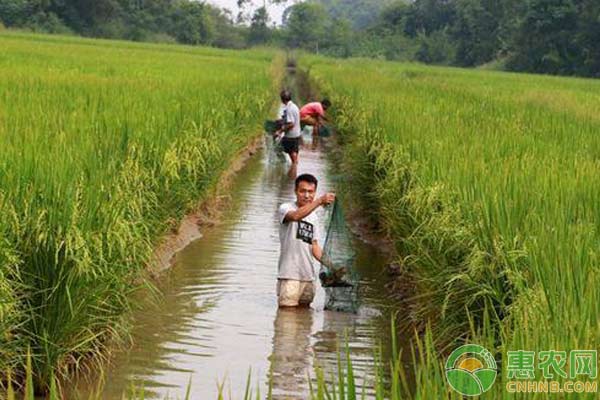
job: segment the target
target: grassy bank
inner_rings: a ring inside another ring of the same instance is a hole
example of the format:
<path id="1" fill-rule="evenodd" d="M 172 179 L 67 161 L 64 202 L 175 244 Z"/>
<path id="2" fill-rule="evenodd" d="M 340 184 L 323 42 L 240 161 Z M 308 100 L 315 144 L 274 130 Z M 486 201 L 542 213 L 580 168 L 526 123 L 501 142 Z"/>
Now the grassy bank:
<path id="1" fill-rule="evenodd" d="M 273 62 L 274 54 L 268 51 L 235 52 L 193 47 L 152 45 L 3 32 L 0 36 L 0 167 L 0 355 L 0 370 L 23 371 L 27 349 L 31 349 L 32 370 L 37 389 L 43 389 L 52 374 L 61 375 L 102 353 L 105 343 L 126 337 L 130 293 L 142 282 L 145 268 L 161 235 L 176 227 L 180 218 L 208 196 L 231 159 L 257 135 L 261 118 L 272 106 L 273 72 L 280 69 L 279 61 Z"/>
<path id="2" fill-rule="evenodd" d="M 360 60 L 342 61 L 305 56 L 300 65 L 310 69 L 314 82 L 333 99 L 351 190 L 360 194 L 364 208 L 394 242 L 404 276 L 415 284 L 410 315 L 403 315 L 421 324 L 431 322 L 431 337 L 425 340 L 417 376 L 416 398 L 432 398 L 431 393 L 445 394 L 448 389 L 443 373 L 444 351 L 465 340 L 487 346 L 504 363 L 507 351 L 523 349 L 530 351 L 596 349 L 600 338 L 600 301 L 598 259 L 600 215 L 600 176 L 598 172 L 600 148 L 600 120 L 597 113 L 600 90 L 599 81 L 418 66 Z M 498 382 L 491 397 L 526 398 L 530 395 L 508 394 Z M 569 398 L 594 398 L 595 394 L 578 394 Z M 537 394 L 538 398 L 550 398 L 553 394 Z"/>

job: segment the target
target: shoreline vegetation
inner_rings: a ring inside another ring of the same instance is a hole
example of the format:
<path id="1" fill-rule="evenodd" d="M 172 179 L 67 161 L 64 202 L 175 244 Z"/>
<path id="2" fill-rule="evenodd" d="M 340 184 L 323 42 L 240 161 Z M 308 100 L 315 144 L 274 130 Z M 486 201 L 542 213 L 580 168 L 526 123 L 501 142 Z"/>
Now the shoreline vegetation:
<path id="1" fill-rule="evenodd" d="M 596 112 L 600 81 L 434 67 L 369 60 L 338 60 L 302 54 L 297 68 L 308 71 L 312 86 L 333 100 L 344 171 L 367 216 L 395 246 L 400 277 L 414 282 L 414 293 L 400 293 L 410 305 L 409 312 L 402 316 L 422 329 L 413 344 L 414 384 L 409 385 L 394 347 L 390 394 L 383 379 L 376 386 L 379 398 L 462 398 L 447 387 L 442 357 L 466 340 L 486 347 L 505 366 L 507 350 L 595 349 L 600 336 L 600 298 L 597 248 L 600 243 L 600 179 L 598 169 L 600 119 Z M 267 115 L 284 74 L 284 56 L 272 50 L 234 51 L 26 34 L 2 33 L 0 43 L 5 51 L 0 59 L 0 188 L 0 368 L 32 392 L 60 391 L 56 379 L 89 362 L 102 363 L 106 345 L 121 342 L 127 335 L 131 294 L 148 281 L 148 269 L 162 238 L 177 228 L 180 221 L 211 196 L 231 161 L 259 134 L 259 116 Z M 348 359 L 336 387 L 349 393 L 357 388 Z M 528 398 L 527 394 L 508 394 L 498 382 L 489 394 L 494 398 Z M 317 369 L 317 398 L 324 398 L 328 383 Z M 572 398 L 591 399 L 596 395 L 588 392 Z M 538 398 L 552 398 L 551 394 L 537 393 Z"/>
<path id="2" fill-rule="evenodd" d="M 600 242 L 599 179 L 597 175 L 600 121 L 595 113 L 599 81 L 433 67 L 368 60 L 336 60 L 306 55 L 298 63 L 310 72 L 312 82 L 336 104 L 336 123 L 349 187 L 384 233 L 395 245 L 401 281 L 407 279 L 414 284 L 412 293 L 399 292 L 410 305 L 410 312 L 402 317 L 420 326 L 423 332 L 415 341 L 418 362 L 415 368 L 416 390 L 409 390 L 415 399 L 461 397 L 447 387 L 442 358 L 465 340 L 486 347 L 505 365 L 507 351 L 525 349 L 540 351 L 555 349 L 595 349 L 600 336 L 600 301 L 597 246 Z M 516 398 L 497 383 L 490 395 L 494 398 Z M 580 393 L 572 398 L 594 398 L 594 393 Z M 552 398 L 552 394 L 537 393 L 540 398 Z"/>
<path id="3" fill-rule="evenodd" d="M 154 260 L 156 248 L 164 236 L 176 229 L 182 218 L 211 196 L 234 158 L 260 134 L 260 117 L 272 110 L 272 94 L 283 68 L 283 56 L 271 50 L 233 51 L 25 34 L 1 34 L 0 41 L 4 53 L 0 61 L 0 85 L 4 94 L 0 99 L 0 140 L 2 144 L 0 213 L 2 221 L 0 235 L 0 371 L 10 371 L 15 384 L 24 381 L 28 361 L 36 394 L 50 390 L 50 383 L 87 363 L 102 363 L 106 345 L 122 342 L 127 336 L 131 294 L 140 287 L 149 285 L 147 266 Z"/>
<path id="4" fill-rule="evenodd" d="M 3 0 L 0 4 L 0 28 L 31 30 L 37 32 L 80 35 L 86 37 L 129 40 L 141 42 L 175 43 L 237 49 L 259 46 L 300 49 L 323 55 L 342 58 L 359 57 L 471 68 L 482 68 L 570 76 L 600 77 L 600 6 L 596 0 L 505 0 L 501 2 L 486 0 L 308 0 L 304 1 L 274 0 L 259 2 L 240 0 L 229 9 L 217 6 L 218 2 L 186 0 L 167 1 L 161 0 L 95 0 L 91 5 L 81 0 L 42 1 L 37 0 Z M 281 20 L 273 20 L 270 15 L 271 7 L 285 7 Z"/>

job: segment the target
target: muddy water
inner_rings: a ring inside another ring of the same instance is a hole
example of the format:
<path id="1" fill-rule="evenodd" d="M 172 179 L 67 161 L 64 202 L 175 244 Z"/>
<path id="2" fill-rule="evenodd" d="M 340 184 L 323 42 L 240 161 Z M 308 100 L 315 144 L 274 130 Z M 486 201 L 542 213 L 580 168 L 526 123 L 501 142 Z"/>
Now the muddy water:
<path id="1" fill-rule="evenodd" d="M 315 357 L 323 368 L 333 371 L 337 358 L 337 345 L 344 342 L 346 334 L 359 383 L 371 369 L 375 346 L 382 341 L 384 348 L 389 338 L 389 320 L 392 306 L 384 289 L 383 260 L 375 248 L 356 242 L 361 280 L 362 305 L 357 315 L 323 310 L 324 294 L 320 288 L 311 309 L 278 311 L 275 292 L 279 244 L 276 211 L 279 204 L 293 199 L 293 183 L 286 173 L 289 165 L 270 163 L 265 151 L 253 159 L 239 176 L 232 190 L 232 208 L 223 215 L 223 223 L 212 229 L 177 255 L 174 267 L 161 282 L 163 295 L 158 305 L 146 305 L 135 315 L 134 346 L 128 351 L 117 355 L 108 374 L 102 399 L 119 399 L 132 385 L 145 387 L 145 398 L 183 398 L 189 385 L 193 399 L 216 399 L 220 383 L 226 398 L 239 399 L 243 397 L 250 368 L 252 387 L 259 386 L 263 397 L 267 392 L 269 371 L 272 370 L 272 391 L 274 399 L 306 399 L 308 387 L 307 374 L 312 371 Z M 310 137 L 305 137 L 305 144 L 301 151 L 298 173 L 310 172 L 320 179 L 319 192 L 333 189 L 323 144 L 313 145 Z"/>

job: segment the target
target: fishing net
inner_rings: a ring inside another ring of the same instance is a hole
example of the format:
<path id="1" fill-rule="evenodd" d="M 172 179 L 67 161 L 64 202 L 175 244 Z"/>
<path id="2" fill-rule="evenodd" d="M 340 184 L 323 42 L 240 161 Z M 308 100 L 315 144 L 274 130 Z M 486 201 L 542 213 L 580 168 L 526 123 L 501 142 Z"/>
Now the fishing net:
<path id="1" fill-rule="evenodd" d="M 283 147 L 281 145 L 281 138 L 274 137 L 274 133 L 283 126 L 283 120 L 268 120 L 264 122 L 265 140 L 265 144 L 267 155 L 267 161 L 271 164 L 275 164 L 280 162 L 285 161 L 285 155 L 283 151 Z"/>
<path id="2" fill-rule="evenodd" d="M 319 136 L 322 137 L 327 137 L 331 136 L 332 132 L 332 128 L 330 126 L 326 125 L 322 125 L 319 129 Z"/>
<path id="3" fill-rule="evenodd" d="M 358 293 L 359 277 L 355 267 L 356 254 L 353 247 L 350 233 L 345 221 L 341 205 L 336 199 L 330 212 L 330 222 L 327 230 L 327 234 L 323 248 L 323 253 L 319 276 L 321 284 L 325 291 L 325 309 L 346 312 L 357 312 L 359 305 Z"/>
<path id="4" fill-rule="evenodd" d="M 274 133 L 283 126 L 283 120 L 279 119 L 280 120 L 266 120 L 264 123 L 264 129 L 266 133 L 274 134 L 272 133 Z"/>
<path id="5" fill-rule="evenodd" d="M 321 125 L 319 129 L 319 136 L 322 137 L 330 137 L 333 132 L 333 128 L 327 125 Z M 310 125 L 306 125 L 302 124 L 301 126 L 302 128 L 302 132 L 304 135 L 311 136 L 313 132 L 314 128 L 314 127 Z"/>

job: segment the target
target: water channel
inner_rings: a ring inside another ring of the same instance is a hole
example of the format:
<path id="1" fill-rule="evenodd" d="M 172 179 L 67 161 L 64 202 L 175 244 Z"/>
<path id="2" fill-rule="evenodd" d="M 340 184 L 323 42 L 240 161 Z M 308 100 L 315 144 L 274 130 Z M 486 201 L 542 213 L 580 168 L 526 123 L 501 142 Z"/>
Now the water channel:
<path id="1" fill-rule="evenodd" d="M 224 213 L 221 224 L 207 230 L 202 238 L 192 243 L 177 255 L 172 269 L 160 281 L 161 301 L 142 306 L 134 315 L 133 347 L 116 355 L 107 372 L 102 399 L 119 399 L 133 386 L 145 388 L 145 398 L 183 398 L 189 385 L 192 399 L 217 399 L 219 383 L 224 385 L 225 398 L 242 399 L 250 369 L 253 389 L 259 386 L 264 399 L 268 389 L 269 371 L 272 370 L 272 393 L 274 399 L 306 399 L 308 395 L 308 373 L 312 374 L 314 359 L 329 375 L 336 367 L 338 343 L 343 346 L 346 336 L 359 385 L 364 375 L 371 376 L 375 347 L 381 343 L 385 350 L 389 339 L 389 325 L 393 304 L 383 286 L 387 278 L 383 266 L 385 261 L 375 248 L 356 241 L 357 263 L 361 278 L 361 306 L 357 314 L 323 311 L 324 293 L 320 288 L 311 309 L 293 310 L 278 310 L 275 292 L 279 244 L 276 211 L 280 203 L 293 200 L 293 182 L 286 173 L 289 163 L 273 163 L 269 151 L 260 151 L 237 176 L 231 191 L 231 208 Z M 331 167 L 327 158 L 327 138 L 313 144 L 311 137 L 305 135 L 297 173 L 310 172 L 319 178 L 319 192 L 332 190 Z"/>

